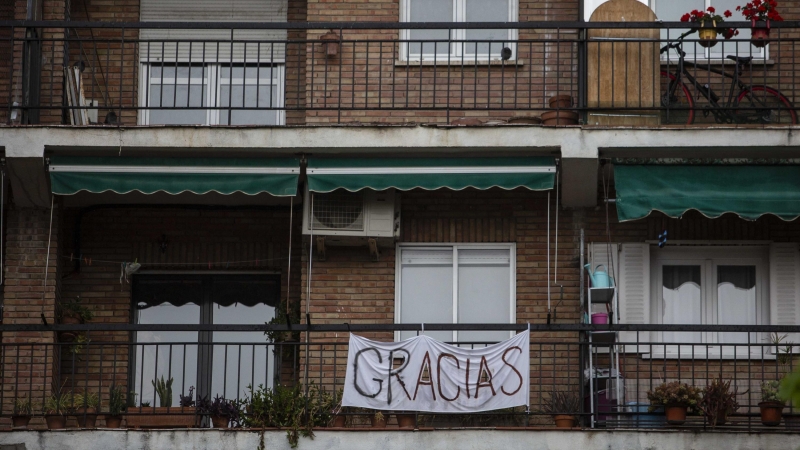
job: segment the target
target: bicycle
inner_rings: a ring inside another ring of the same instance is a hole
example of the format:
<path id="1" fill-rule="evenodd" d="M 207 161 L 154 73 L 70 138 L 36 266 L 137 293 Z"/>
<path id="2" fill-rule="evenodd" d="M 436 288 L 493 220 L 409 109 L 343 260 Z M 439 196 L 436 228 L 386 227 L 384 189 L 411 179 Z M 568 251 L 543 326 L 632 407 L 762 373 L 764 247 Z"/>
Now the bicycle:
<path id="1" fill-rule="evenodd" d="M 685 53 L 682 48 L 684 38 L 697 30 L 690 30 L 680 35 L 675 42 L 669 43 L 660 49 L 661 54 L 668 53 L 670 49 L 675 49 L 679 56 L 675 72 L 661 71 L 662 86 L 668 86 L 661 96 L 661 104 L 664 109 L 662 113 L 662 124 L 692 124 L 695 119 L 695 103 L 687 85 L 683 81 L 684 77 L 697 92 L 708 100 L 709 104 L 703 108 L 704 116 L 712 115 L 717 123 L 797 124 L 797 114 L 790 100 L 778 90 L 765 85 L 744 84 L 741 80 L 743 66 L 751 66 L 753 57 L 725 56 L 736 63 L 732 74 L 712 67 L 703 67 L 688 62 L 692 66 L 731 79 L 727 100 L 720 104 L 720 98 L 709 85 L 700 83 L 686 68 Z M 734 90 L 737 86 L 740 91 L 734 98 Z"/>

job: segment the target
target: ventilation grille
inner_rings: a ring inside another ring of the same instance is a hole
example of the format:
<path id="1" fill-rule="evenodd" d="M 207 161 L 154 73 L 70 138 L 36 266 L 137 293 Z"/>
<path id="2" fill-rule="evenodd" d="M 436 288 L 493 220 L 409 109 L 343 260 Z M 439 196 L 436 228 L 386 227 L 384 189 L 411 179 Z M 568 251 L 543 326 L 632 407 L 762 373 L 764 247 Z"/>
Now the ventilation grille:
<path id="1" fill-rule="evenodd" d="M 313 201 L 313 229 L 340 230 L 346 230 L 359 231 L 364 229 L 364 202 L 362 193 L 352 193 L 344 191 L 340 192 L 319 195 L 315 195 Z"/>

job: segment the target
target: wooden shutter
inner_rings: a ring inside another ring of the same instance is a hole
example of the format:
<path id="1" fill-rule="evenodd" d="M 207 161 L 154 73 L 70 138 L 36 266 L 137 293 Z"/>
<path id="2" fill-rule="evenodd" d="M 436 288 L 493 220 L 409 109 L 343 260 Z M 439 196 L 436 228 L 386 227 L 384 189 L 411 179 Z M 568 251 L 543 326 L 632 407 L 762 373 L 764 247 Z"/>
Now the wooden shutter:
<path id="1" fill-rule="evenodd" d="M 141 29 L 139 39 L 157 41 L 140 43 L 140 57 L 142 62 L 176 61 L 183 62 L 248 62 L 252 63 L 283 62 L 285 58 L 285 44 L 274 45 L 256 42 L 272 40 L 285 41 L 287 36 L 286 30 L 236 30 L 233 35 L 234 40 L 257 41 L 255 42 L 230 44 L 231 34 L 230 30 L 198 30 Z M 191 22 L 287 22 L 288 0 L 140 0 L 140 20 L 146 22 L 172 21 Z M 193 42 L 190 47 L 189 42 L 171 43 L 158 42 L 165 40 L 203 40 L 207 42 Z"/>
<path id="2" fill-rule="evenodd" d="M 629 324 L 646 324 L 650 323 L 651 288 L 650 283 L 650 245 L 645 243 L 623 243 L 621 247 L 620 255 L 619 286 L 618 292 L 620 323 Z M 619 340 L 625 342 L 635 342 L 637 338 L 637 332 L 620 332 Z M 650 334 L 646 332 L 638 332 L 638 342 L 647 342 L 652 340 Z M 635 346 L 627 346 L 626 351 L 636 351 Z"/>
<path id="3" fill-rule="evenodd" d="M 794 243 L 771 243 L 770 248 L 770 325 L 800 325 L 800 244 Z M 790 341 L 796 344 L 800 343 L 800 333 L 793 333 L 786 337 L 786 342 Z"/>

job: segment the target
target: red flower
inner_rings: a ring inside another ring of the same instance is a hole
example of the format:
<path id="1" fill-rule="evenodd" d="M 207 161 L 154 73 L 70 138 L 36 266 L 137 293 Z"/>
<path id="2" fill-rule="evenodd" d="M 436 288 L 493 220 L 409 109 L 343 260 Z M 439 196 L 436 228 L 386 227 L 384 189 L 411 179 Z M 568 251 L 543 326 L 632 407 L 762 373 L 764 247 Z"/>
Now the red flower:
<path id="1" fill-rule="evenodd" d="M 690 18 L 690 14 L 688 13 L 687 13 L 683 15 L 680 20 L 683 22 L 688 22 Z"/>
<path id="2" fill-rule="evenodd" d="M 729 18 L 733 15 L 732 14 L 730 10 L 727 10 L 723 13 L 724 17 Z"/>
<path id="3" fill-rule="evenodd" d="M 715 13 L 715 8 L 713 6 L 709 6 L 707 9 L 707 11 L 713 14 Z"/>

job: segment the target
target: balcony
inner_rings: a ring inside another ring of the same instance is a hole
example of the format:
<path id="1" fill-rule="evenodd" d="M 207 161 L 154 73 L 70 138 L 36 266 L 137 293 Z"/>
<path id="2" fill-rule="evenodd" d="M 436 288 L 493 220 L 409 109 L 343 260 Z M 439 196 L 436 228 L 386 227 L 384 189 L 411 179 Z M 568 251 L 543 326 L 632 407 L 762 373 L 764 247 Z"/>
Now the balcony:
<path id="1" fill-rule="evenodd" d="M 181 38 L 197 31 L 197 23 L 7 22 L 0 32 L 0 52 L 6 56 L 0 83 L 0 122 L 11 125 L 64 125 L 151 126 L 170 125 L 236 126 L 412 124 L 461 125 L 541 124 L 542 114 L 557 115 L 556 125 L 572 123 L 589 127 L 625 127 L 790 126 L 798 121 L 794 105 L 798 72 L 797 23 L 773 22 L 769 45 L 757 48 L 746 38 L 723 39 L 708 49 L 686 23 L 566 22 L 484 23 L 246 23 L 202 23 L 208 39 Z M 426 32 L 448 29 L 451 36 L 466 36 L 462 29 L 507 30 L 509 40 L 415 39 Z M 748 30 L 750 23 L 734 22 L 729 25 Z M 550 104 L 557 95 L 563 101 Z"/>
<path id="2" fill-rule="evenodd" d="M 198 398 L 218 396 L 236 401 L 237 417 L 224 424 L 244 430 L 263 427 L 292 427 L 263 414 L 257 384 L 312 406 L 297 409 L 303 416 L 301 429 L 325 433 L 339 431 L 400 431 L 396 417 L 391 411 L 386 430 L 376 430 L 370 423 L 371 411 L 338 407 L 334 394 L 342 390 L 347 362 L 349 332 L 389 342 L 396 331 L 421 332 L 422 325 L 164 325 L 88 324 L 84 325 L 0 325 L 4 339 L 2 348 L 3 370 L 0 403 L 4 427 L 12 425 L 8 419 L 20 413 L 19 400 L 30 400 L 34 417 L 26 427 L 14 429 L 22 433 L 46 429 L 43 414 L 67 417 L 66 427 L 87 429 L 121 427 L 110 422 L 109 408 L 114 386 L 125 396 L 122 427 L 145 429 L 193 427 L 203 429 L 211 427 L 207 416 L 195 412 Z M 560 412 L 576 416 L 573 432 L 613 431 L 624 437 L 632 433 L 664 433 L 665 439 L 673 439 L 676 431 L 714 433 L 724 440 L 727 433 L 765 433 L 795 439 L 800 430 L 798 405 L 785 407 L 783 422 L 764 425 L 757 404 L 762 401 L 762 382 L 779 380 L 798 365 L 797 345 L 785 339 L 777 344 L 773 337 L 800 331 L 797 326 L 675 325 L 564 325 L 530 325 L 530 407 L 471 414 L 413 414 L 413 430 L 510 429 L 544 432 L 553 431 L 553 414 Z M 703 389 L 717 379 L 728 382 L 738 405 L 722 423 L 712 423 L 704 413 L 690 414 L 684 424 L 667 424 L 663 410 L 648 411 L 648 392 L 664 382 L 677 381 Z M 428 332 L 489 330 L 513 332 L 525 330 L 528 324 L 427 325 Z M 574 411 L 560 411 L 549 406 L 554 393 L 566 393 L 581 401 Z M 58 337 L 54 342 L 16 344 L 13 339 L 33 335 Z M 89 411 L 79 406 L 82 398 L 96 397 L 96 409 Z M 622 331 L 618 340 L 601 340 L 597 336 Z M 462 347 L 479 347 L 491 342 L 456 342 Z M 336 412 L 344 418 L 340 423 L 334 422 Z M 267 337 L 254 339 L 266 331 Z M 162 387 L 167 382 L 169 394 Z"/>

